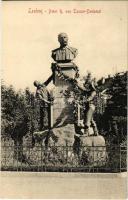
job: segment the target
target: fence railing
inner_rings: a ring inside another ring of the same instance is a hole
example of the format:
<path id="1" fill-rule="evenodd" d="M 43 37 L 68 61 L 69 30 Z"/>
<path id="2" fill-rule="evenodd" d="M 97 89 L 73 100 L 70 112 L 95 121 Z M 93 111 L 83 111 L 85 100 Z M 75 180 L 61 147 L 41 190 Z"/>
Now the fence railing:
<path id="1" fill-rule="evenodd" d="M 37 144 L 33 147 L 30 145 L 26 145 L 2 144 L 1 149 L 1 170 L 16 171 L 45 171 L 78 172 L 121 172 L 127 170 L 127 151 L 126 147 L 116 146 L 111 147 L 109 146 L 105 147 L 99 146 L 83 146 L 76 152 L 72 146 L 50 146 L 46 147 L 42 145 Z"/>

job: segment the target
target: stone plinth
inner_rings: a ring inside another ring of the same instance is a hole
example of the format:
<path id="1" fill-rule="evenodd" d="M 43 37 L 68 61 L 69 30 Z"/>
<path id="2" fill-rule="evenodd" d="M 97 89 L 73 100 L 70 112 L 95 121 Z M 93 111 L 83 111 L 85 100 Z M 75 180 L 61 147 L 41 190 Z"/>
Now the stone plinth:
<path id="1" fill-rule="evenodd" d="M 52 146 L 73 146 L 74 142 L 74 133 L 75 135 L 74 125 L 72 124 L 68 124 L 66 125 L 58 128 L 54 128 L 50 130 L 47 130 L 38 132 L 34 132 L 34 137 L 36 141 L 37 142 L 41 142 L 43 146 L 44 145 L 47 143 L 47 145 Z"/>
<path id="2" fill-rule="evenodd" d="M 56 127 L 68 124 L 69 123 L 73 123 L 74 121 L 74 113 L 73 115 L 74 108 L 72 104 L 69 103 L 72 102 L 73 98 L 74 97 L 65 97 L 63 93 L 67 89 L 69 88 L 67 87 L 56 87 L 54 90 L 54 96 L 53 113 L 53 127 Z"/>
<path id="3" fill-rule="evenodd" d="M 52 96 L 54 97 L 54 101 L 52 110 L 52 118 L 53 124 L 52 128 L 53 134 L 54 135 L 56 136 L 58 141 L 57 140 L 56 144 L 61 146 L 69 145 L 73 145 L 74 141 L 75 130 L 74 129 L 74 112 L 73 114 L 74 109 L 72 101 L 73 101 L 73 96 L 68 95 L 67 92 L 70 93 L 73 89 L 73 85 L 70 80 L 73 80 L 76 76 L 76 65 L 73 63 L 53 63 L 52 65 L 52 69 L 54 77 L 54 82 L 55 86 L 52 92 Z M 54 141 L 50 140 L 52 144 Z"/>
<path id="4" fill-rule="evenodd" d="M 64 76 L 71 79 L 75 79 L 76 75 L 76 71 L 77 67 L 74 63 L 52 63 L 52 69 L 54 76 L 54 82 L 55 86 L 58 86 L 56 87 L 61 86 L 61 87 L 69 84 L 68 83 L 68 82 L 63 79 Z"/>
<path id="5" fill-rule="evenodd" d="M 107 158 L 106 146 L 105 142 L 104 137 L 99 135 L 100 136 L 87 136 L 89 137 L 82 135 L 84 136 L 75 136 L 74 147 L 74 152 L 79 156 L 81 164 L 83 165 L 96 166 L 101 166 L 105 165 Z"/>
<path id="6" fill-rule="evenodd" d="M 69 69 L 65 68 L 62 68 L 61 71 L 62 73 L 70 78 L 74 78 L 73 79 L 75 78 L 76 72 L 73 68 L 67 68 Z M 60 86 L 67 85 L 67 82 L 59 78 L 61 77 L 58 76 L 58 72 L 56 71 L 55 71 L 55 86 Z"/>
<path id="7" fill-rule="evenodd" d="M 52 92 L 53 98 L 54 96 L 53 113 L 53 127 L 57 127 L 63 124 L 64 125 L 69 123 L 74 123 L 74 117 L 73 110 L 74 110 L 73 106 L 71 102 L 72 102 L 73 98 L 72 96 L 69 97 L 65 95 L 65 92 L 68 91 L 68 92 L 73 90 L 73 86 L 70 81 L 63 78 L 64 77 L 59 75 L 57 70 L 55 67 L 54 71 L 54 75 L 55 81 L 54 79 L 55 85 L 55 87 L 53 91 Z M 61 70 L 61 72 L 64 76 L 66 72 L 66 74 L 68 78 L 72 78 L 72 80 L 75 76 L 76 72 L 72 65 L 68 64 L 63 64 L 62 67 L 59 63 L 59 67 Z"/>
<path id="8" fill-rule="evenodd" d="M 53 136 L 51 137 L 49 141 L 49 145 L 64 146 L 73 146 L 74 140 L 74 133 L 75 135 L 74 125 L 72 124 L 67 124 L 67 125 L 57 128 L 53 128 L 52 131 Z"/>

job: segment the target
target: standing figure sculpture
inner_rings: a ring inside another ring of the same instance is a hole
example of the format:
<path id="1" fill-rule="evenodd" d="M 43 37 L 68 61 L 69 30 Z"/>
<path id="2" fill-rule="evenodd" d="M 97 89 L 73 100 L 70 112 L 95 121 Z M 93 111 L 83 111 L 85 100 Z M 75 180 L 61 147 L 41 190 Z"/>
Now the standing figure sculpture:
<path id="1" fill-rule="evenodd" d="M 60 47 L 54 50 L 52 50 L 52 57 L 54 60 L 55 61 L 58 63 L 66 63 L 70 62 L 76 57 L 78 53 L 77 49 L 68 46 L 68 37 L 66 33 L 60 33 L 58 36 L 58 40 L 60 44 Z"/>
<path id="2" fill-rule="evenodd" d="M 41 131 L 50 127 L 50 107 L 52 103 L 51 98 L 51 96 L 49 92 L 46 88 L 46 85 L 44 84 L 39 83 L 41 82 L 35 81 L 34 80 L 34 85 L 37 89 L 36 92 L 36 96 L 40 101 L 40 129 Z"/>
<path id="3" fill-rule="evenodd" d="M 88 87 L 88 91 L 86 91 L 86 86 L 87 82 L 85 85 L 85 89 L 84 93 L 85 93 L 84 95 L 86 96 L 87 94 L 87 98 L 84 103 L 84 123 L 85 135 L 88 135 L 86 136 L 90 135 L 90 130 L 89 130 L 91 126 L 93 129 L 94 135 L 98 135 L 97 125 L 96 124 L 93 118 L 93 115 L 95 111 L 95 108 L 94 99 L 96 95 L 96 89 L 93 83 L 94 82 L 90 82 Z"/>
<path id="4" fill-rule="evenodd" d="M 86 136 L 87 136 L 91 135 L 90 131 L 92 127 L 93 129 L 93 135 L 98 135 L 98 131 L 97 126 L 93 118 L 93 116 L 95 109 L 94 99 L 97 93 L 97 91 L 94 83 L 91 78 L 90 74 L 89 74 L 84 84 L 84 88 L 78 85 L 78 87 L 81 91 L 82 89 L 83 101 L 83 123 L 81 124 L 75 124 L 75 128 L 76 132 L 77 133 L 81 135 L 84 134 Z M 84 129 L 84 133 L 80 130 L 83 129 Z"/>

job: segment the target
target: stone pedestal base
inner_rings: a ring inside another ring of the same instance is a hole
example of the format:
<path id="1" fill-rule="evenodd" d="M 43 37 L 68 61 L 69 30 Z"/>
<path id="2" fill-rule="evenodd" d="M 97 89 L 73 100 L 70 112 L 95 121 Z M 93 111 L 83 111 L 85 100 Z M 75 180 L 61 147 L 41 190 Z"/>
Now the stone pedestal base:
<path id="1" fill-rule="evenodd" d="M 38 132 L 34 132 L 34 137 L 36 141 L 42 143 L 42 145 L 55 146 L 73 146 L 74 142 L 74 137 L 75 133 L 74 126 L 73 124 L 67 124 L 67 125 L 62 127 L 56 128 L 50 129 L 52 130 L 47 130 Z"/>
<path id="2" fill-rule="evenodd" d="M 104 137 L 99 135 L 100 136 L 87 136 L 89 137 L 83 136 L 75 136 L 74 146 L 74 150 L 75 154 L 79 157 L 79 160 L 80 164 L 90 166 L 101 166 L 105 165 L 107 159 L 107 155 L 105 142 Z"/>
<path id="3" fill-rule="evenodd" d="M 62 166 L 68 162 L 68 159 L 72 160 L 72 156 L 74 156 L 73 150 L 72 147 L 74 143 L 74 137 L 75 133 L 74 126 L 73 124 L 68 124 L 65 126 L 60 127 L 56 128 L 53 128 L 53 129 L 40 132 L 35 132 L 34 135 L 36 142 L 37 143 L 42 143 L 43 147 L 44 146 L 46 147 L 44 149 L 46 150 L 45 154 L 46 158 L 45 162 L 56 165 Z"/>
<path id="4" fill-rule="evenodd" d="M 49 143 L 49 145 L 53 145 L 53 144 L 57 146 L 72 146 L 74 142 L 74 137 L 75 133 L 74 126 L 73 124 L 68 124 L 65 126 L 57 128 L 53 128 L 53 130 L 52 131 L 54 136 L 52 137 L 54 138 L 50 138 Z"/>

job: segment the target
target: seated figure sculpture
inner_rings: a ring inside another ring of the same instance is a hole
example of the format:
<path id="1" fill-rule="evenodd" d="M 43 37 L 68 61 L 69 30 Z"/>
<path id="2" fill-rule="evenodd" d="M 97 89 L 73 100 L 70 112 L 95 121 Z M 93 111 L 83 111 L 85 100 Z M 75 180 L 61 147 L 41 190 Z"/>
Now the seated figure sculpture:
<path id="1" fill-rule="evenodd" d="M 77 49 L 68 46 L 68 37 L 66 33 L 60 33 L 58 36 L 58 40 L 60 44 L 60 47 L 54 50 L 52 50 L 52 58 L 53 58 L 55 62 L 60 63 L 68 63 L 72 61 L 77 55 L 78 53 Z"/>

